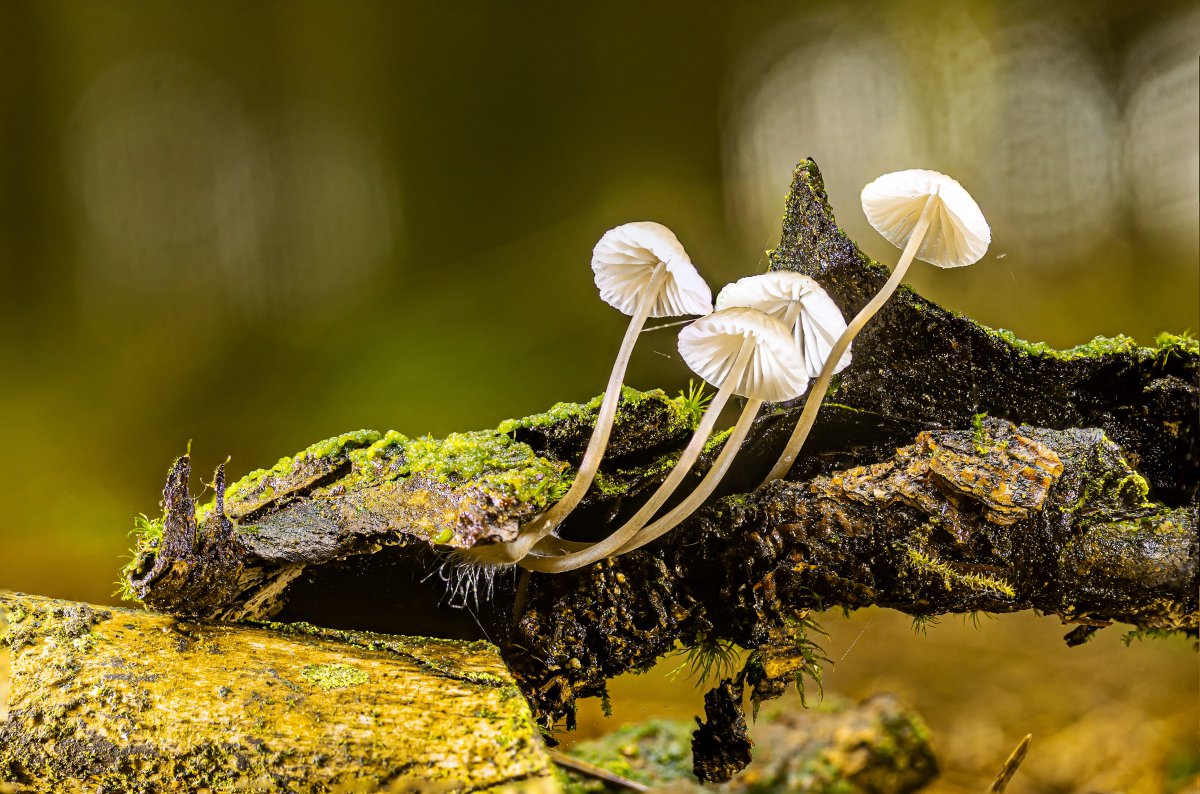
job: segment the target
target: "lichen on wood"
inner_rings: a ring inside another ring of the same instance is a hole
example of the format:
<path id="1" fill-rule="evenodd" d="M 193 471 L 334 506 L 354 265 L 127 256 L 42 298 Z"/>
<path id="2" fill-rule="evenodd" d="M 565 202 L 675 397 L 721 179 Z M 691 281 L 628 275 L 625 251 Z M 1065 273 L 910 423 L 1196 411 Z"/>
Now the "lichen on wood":
<path id="1" fill-rule="evenodd" d="M 257 627 L 183 621 L 142 611 L 108 608 L 11 593 L 0 593 L 11 665 L 7 714 L 0 722 L 0 788 L 20 792 L 130 792 L 263 790 L 268 791 L 392 791 L 418 789 L 489 791 L 558 791 L 557 782 L 530 711 L 495 648 L 489 644 L 330 631 L 308 626 Z"/>

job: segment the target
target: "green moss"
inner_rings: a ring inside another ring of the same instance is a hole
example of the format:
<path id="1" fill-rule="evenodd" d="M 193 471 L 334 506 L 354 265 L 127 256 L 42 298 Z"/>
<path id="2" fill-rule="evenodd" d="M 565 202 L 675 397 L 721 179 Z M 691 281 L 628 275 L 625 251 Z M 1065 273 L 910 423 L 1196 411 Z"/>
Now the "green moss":
<path id="1" fill-rule="evenodd" d="M 603 472 L 597 472 L 590 489 L 606 497 L 615 497 L 624 494 L 628 488 L 628 483 L 619 476 L 610 475 Z"/>
<path id="2" fill-rule="evenodd" d="M 498 426 L 497 432 L 511 435 L 522 429 L 542 429 L 575 422 L 594 424 L 603 396 L 599 395 L 584 403 L 573 403 L 561 402 L 554 405 L 547 411 L 526 417 L 506 420 Z M 668 398 L 661 388 L 643 392 L 626 386 L 621 391 L 621 404 L 618 410 L 618 422 L 622 415 L 634 414 L 647 403 L 652 402 L 668 407 L 674 415 L 674 424 L 683 429 L 692 429 L 699 418 L 695 413 L 697 401 L 703 398 L 702 393 L 683 394 L 676 398 Z"/>
<path id="3" fill-rule="evenodd" d="M 703 450 L 703 454 L 712 454 L 718 452 L 732 433 L 733 427 L 715 433 L 711 435 L 709 439 L 705 444 Z"/>
<path id="4" fill-rule="evenodd" d="M 677 399 L 681 407 L 689 416 L 690 422 L 693 426 L 698 425 L 714 394 L 707 392 L 703 380 L 698 385 L 694 380 L 689 380 L 689 385 L 686 391 L 681 391 Z"/>
<path id="5" fill-rule="evenodd" d="M 982 421 L 987 418 L 987 413 L 977 413 L 972 416 L 973 440 L 973 444 L 978 454 L 986 454 L 988 445 L 988 433 Z"/>
<path id="6" fill-rule="evenodd" d="M 1159 349 L 1171 352 L 1187 353 L 1193 355 L 1200 354 L 1200 341 L 1192 335 L 1189 329 L 1177 335 L 1166 332 L 1158 334 L 1155 339 L 1156 344 Z"/>
<path id="7" fill-rule="evenodd" d="M 688 678 L 694 679 L 697 687 L 703 687 L 708 681 L 716 681 L 732 676 L 742 661 L 745 651 L 731 640 L 702 634 L 691 647 L 680 651 L 684 656 L 682 663 L 668 674 L 674 679 L 686 669 Z"/>
<path id="8" fill-rule="evenodd" d="M 1129 630 L 1121 638 L 1121 642 L 1128 648 L 1134 640 L 1140 641 L 1145 640 L 1163 640 L 1170 639 L 1176 636 L 1184 636 L 1185 632 L 1151 627 Z"/>
<path id="9" fill-rule="evenodd" d="M 1005 440 L 996 442 L 985 423 L 988 416 L 985 412 L 972 415 L 973 447 L 978 455 L 987 455 L 994 449 L 1007 449 L 1009 442 Z"/>
<path id="10" fill-rule="evenodd" d="M 696 779 L 691 772 L 691 733 L 695 726 L 686 722 L 667 720 L 651 720 L 624 726 L 601 738 L 580 743 L 571 749 L 571 754 L 583 761 L 600 767 L 614 774 L 646 784 L 660 786 L 673 781 L 686 781 L 694 783 Z M 604 785 L 572 774 L 566 791 L 576 794 L 607 791 Z"/>
<path id="11" fill-rule="evenodd" d="M 140 545 L 144 543 L 148 544 L 156 542 L 162 539 L 164 528 L 164 519 L 161 517 L 153 519 L 148 518 L 145 514 L 141 514 L 134 519 L 134 528 L 131 532 L 138 540 Z"/>
<path id="12" fill-rule="evenodd" d="M 1148 504 L 1149 484 L 1143 476 L 1136 472 L 1132 472 L 1117 482 L 1116 491 L 1118 497 L 1130 500 L 1133 504 L 1144 505 Z"/>
<path id="13" fill-rule="evenodd" d="M 1088 462 L 1079 496 L 1062 510 L 1066 514 L 1095 512 L 1103 517 L 1110 507 L 1143 507 L 1149 505 L 1149 482 L 1129 465 L 1118 446 L 1105 436 L 1098 459 Z"/>
<path id="14" fill-rule="evenodd" d="M 1015 590 L 1005 581 L 997 577 L 980 574 L 960 572 L 947 563 L 912 547 L 905 549 L 909 562 L 915 570 L 940 577 L 943 581 L 947 591 L 953 590 L 953 584 L 959 584 L 969 589 L 994 592 L 1015 599 Z"/>
<path id="15" fill-rule="evenodd" d="M 314 685 L 327 690 L 347 688 L 361 685 L 369 681 L 369 676 L 366 672 L 348 665 L 338 664 L 306 665 L 301 672 L 302 676 Z"/>
<path id="16" fill-rule="evenodd" d="M 421 474 L 439 482 L 454 484 L 470 482 L 487 491 L 504 493 L 520 501 L 540 508 L 558 500 L 570 486 L 570 480 L 564 476 L 568 464 L 552 462 L 535 454 L 529 446 L 497 431 L 478 431 L 466 433 L 454 433 L 441 440 L 425 437 L 409 442 L 404 451 L 405 460 L 398 473 L 402 476 Z"/>
<path id="17" fill-rule="evenodd" d="M 119 578 L 116 584 L 117 589 L 113 594 L 120 597 L 122 601 L 138 602 L 139 600 L 130 583 L 130 579 L 139 572 L 142 554 L 157 548 L 162 538 L 164 530 L 164 519 L 160 517 L 151 519 L 144 514 L 134 517 L 134 526 L 129 534 L 133 539 L 133 544 L 129 554 L 129 560 L 121 569 Z"/>
<path id="18" fill-rule="evenodd" d="M 933 615 L 913 615 L 911 627 L 913 632 L 926 636 L 927 632 L 930 627 L 936 627 L 940 622 L 940 617 Z"/>
<path id="19" fill-rule="evenodd" d="M 293 456 L 280 459 L 272 468 L 256 470 L 230 485 L 226 493 L 226 502 L 231 508 L 241 502 L 254 503 L 268 501 L 280 491 L 285 492 L 296 480 L 324 474 L 347 460 L 350 451 L 370 445 L 379 440 L 381 436 L 376 430 L 357 430 L 319 441 Z M 206 507 L 203 511 L 198 510 L 197 519 L 211 507 Z"/>
<path id="20" fill-rule="evenodd" d="M 1122 335 L 1111 337 L 1098 336 L 1083 344 L 1064 350 L 1059 350 L 1041 342 L 1032 342 L 1024 340 L 1007 330 L 982 328 L 989 334 L 1001 340 L 1022 354 L 1030 356 L 1056 359 L 1066 361 L 1110 355 L 1129 355 L 1139 358 L 1151 359 L 1161 356 L 1164 349 L 1169 350 L 1182 345 L 1191 345 L 1183 348 L 1195 353 L 1195 340 L 1188 341 L 1183 338 L 1170 335 L 1160 335 L 1157 348 L 1140 347 L 1132 338 Z"/>

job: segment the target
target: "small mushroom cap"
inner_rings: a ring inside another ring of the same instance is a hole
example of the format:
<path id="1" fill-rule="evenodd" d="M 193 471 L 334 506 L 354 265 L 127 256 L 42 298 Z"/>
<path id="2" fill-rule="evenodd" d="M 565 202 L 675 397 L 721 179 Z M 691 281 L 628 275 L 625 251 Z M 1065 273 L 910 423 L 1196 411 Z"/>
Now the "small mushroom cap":
<path id="1" fill-rule="evenodd" d="M 754 347 L 742 376 L 733 392 L 749 398 L 776 402 L 795 398 L 807 389 L 809 379 L 806 372 L 803 359 L 793 340 L 790 332 L 782 322 L 756 309 L 733 306 L 704 316 L 684 328 L 679 337 L 678 349 L 690 368 L 711 384 L 720 387 L 728 376 L 746 339 L 752 338 Z"/>
<path id="2" fill-rule="evenodd" d="M 953 178 L 935 171 L 914 169 L 882 175 L 864 187 L 861 194 L 863 209 L 869 222 L 883 236 L 899 248 L 905 247 L 930 195 L 937 194 L 929 228 L 916 254 L 917 258 L 943 268 L 963 266 L 976 262 L 984 255 L 991 241 L 990 228 L 977 204 L 963 187 Z"/>
<path id="3" fill-rule="evenodd" d="M 808 377 L 814 378 L 819 375 L 838 337 L 845 331 L 847 324 L 837 305 L 813 278 L 790 271 L 776 271 L 743 278 L 724 287 L 717 296 L 715 305 L 718 310 L 738 306 L 758 309 L 783 322 L 795 303 L 800 303 L 800 310 L 790 331 L 803 358 Z M 839 361 L 835 372 L 839 372 L 851 363 L 851 355 L 849 347 Z"/>
<path id="4" fill-rule="evenodd" d="M 707 314 L 713 310 L 711 290 L 692 264 L 688 255 L 674 234 L 662 224 L 644 221 L 624 224 L 607 231 L 595 246 L 591 263 L 597 287 L 603 300 L 627 315 L 633 316 L 658 263 L 665 264 L 668 275 L 650 312 L 649 317 L 663 317 Z"/>

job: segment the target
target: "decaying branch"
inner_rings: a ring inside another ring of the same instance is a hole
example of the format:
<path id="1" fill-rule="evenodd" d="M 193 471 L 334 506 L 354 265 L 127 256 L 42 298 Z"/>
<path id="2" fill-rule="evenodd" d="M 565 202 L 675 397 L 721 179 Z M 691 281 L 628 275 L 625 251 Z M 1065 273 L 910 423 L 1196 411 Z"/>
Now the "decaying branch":
<path id="1" fill-rule="evenodd" d="M 10 692 L 0 715 L 0 790 L 24 792 L 147 792 L 217 790 L 382 792 L 426 790 L 481 791 L 558 791 L 550 762 L 526 704 L 493 645 L 323 630 L 308 626 L 253 627 L 182 621 L 141 611 L 108 608 L 0 592 L 0 613 L 8 623 L 4 643 L 10 654 Z"/>
<path id="2" fill-rule="evenodd" d="M 1200 467 L 1196 342 L 1164 335 L 1156 348 L 1139 348 L 1128 338 L 1101 339 L 1069 351 L 1055 351 L 976 324 L 902 288 L 855 342 L 854 363 L 843 373 L 789 479 L 756 490 L 800 411 L 782 404 L 758 420 L 718 499 L 665 538 L 637 552 L 569 574 L 532 576 L 525 608 L 512 626 L 513 580 L 504 576 L 480 601 L 480 621 L 497 641 L 542 720 L 570 718 L 576 696 L 602 694 L 606 678 L 645 666 L 680 643 L 731 641 L 756 651 L 742 677 L 757 699 L 778 694 L 786 680 L 814 664 L 802 629 L 808 609 L 881 605 L 922 616 L 946 612 L 1038 610 L 1076 625 L 1070 643 L 1114 621 L 1145 630 L 1197 632 L 1197 495 Z M 189 460 L 176 461 L 167 484 L 164 519 L 147 526 L 126 577 L 130 594 L 159 610 L 207 618 L 264 618 L 277 614 L 343 627 L 413 631 L 395 571 L 433 547 L 449 550 L 509 539 L 568 485 L 597 413 L 595 402 L 564 406 L 493 429 L 432 440 L 361 431 L 331 439 L 225 488 L 218 471 L 216 501 L 197 510 L 187 489 Z M 688 400 L 626 390 L 603 474 L 563 531 L 576 539 L 598 539 L 619 525 L 668 471 L 696 418 Z M 820 280 L 848 317 L 864 304 L 887 277 L 837 228 L 814 163 L 797 167 L 773 268 L 799 270 Z M 378 584 L 389 610 L 368 606 L 363 582 Z"/>
<path id="3" fill-rule="evenodd" d="M 1146 501 L 1146 482 L 1130 468 L 1117 447 L 1098 430 L 1050 431 L 988 419 L 976 430 L 926 431 L 887 461 L 819 476 L 802 483 L 777 483 L 749 495 L 729 497 L 705 510 L 650 553 L 625 555 L 577 576 L 534 576 L 527 608 L 514 632 L 508 657 L 544 715 L 569 715 L 574 697 L 603 693 L 605 680 L 620 671 L 645 667 L 679 640 L 690 647 L 704 638 L 720 637 L 757 650 L 762 661 L 784 660 L 759 673 L 754 689 L 766 697 L 813 661 L 802 652 L 803 634 L 794 630 L 805 609 L 882 605 L 918 615 L 979 611 L 1002 612 L 1035 609 L 1083 627 L 1073 638 L 1117 620 L 1138 627 L 1196 632 L 1197 526 L 1194 507 L 1171 508 Z"/>

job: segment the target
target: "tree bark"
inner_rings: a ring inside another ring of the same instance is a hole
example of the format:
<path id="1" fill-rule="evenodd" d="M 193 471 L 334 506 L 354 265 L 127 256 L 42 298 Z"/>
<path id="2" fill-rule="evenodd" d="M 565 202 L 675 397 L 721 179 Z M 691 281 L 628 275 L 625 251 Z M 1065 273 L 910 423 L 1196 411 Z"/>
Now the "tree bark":
<path id="1" fill-rule="evenodd" d="M 242 626 L 183 621 L 142 611 L 108 608 L 13 593 L 0 593 L 0 610 L 8 624 L 4 642 L 9 656 L 8 692 L 0 686 L 0 790 L 16 792 L 150 792 L 207 790 L 334 791 L 558 791 L 551 765 L 528 707 L 493 645 L 326 630 L 304 625 Z"/>

